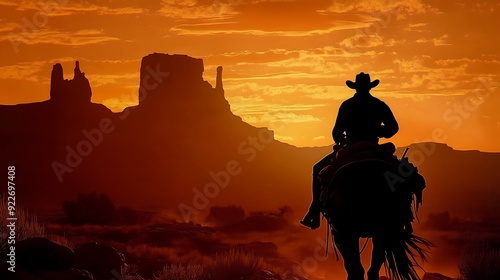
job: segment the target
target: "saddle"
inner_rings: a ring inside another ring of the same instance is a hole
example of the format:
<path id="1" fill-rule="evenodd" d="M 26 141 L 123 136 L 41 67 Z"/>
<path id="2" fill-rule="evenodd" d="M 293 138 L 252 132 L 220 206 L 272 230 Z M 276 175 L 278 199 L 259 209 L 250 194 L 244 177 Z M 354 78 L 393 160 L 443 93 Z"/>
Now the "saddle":
<path id="1" fill-rule="evenodd" d="M 337 150 L 331 164 L 322 169 L 319 174 L 319 179 L 322 186 L 322 198 L 326 193 L 328 188 L 337 170 L 344 166 L 355 162 L 369 160 L 382 160 L 398 167 L 399 161 L 396 156 L 392 155 L 396 152 L 396 146 L 392 143 L 386 143 L 379 145 L 375 143 L 367 141 L 361 141 Z M 325 201 L 323 198 L 321 201 Z"/>

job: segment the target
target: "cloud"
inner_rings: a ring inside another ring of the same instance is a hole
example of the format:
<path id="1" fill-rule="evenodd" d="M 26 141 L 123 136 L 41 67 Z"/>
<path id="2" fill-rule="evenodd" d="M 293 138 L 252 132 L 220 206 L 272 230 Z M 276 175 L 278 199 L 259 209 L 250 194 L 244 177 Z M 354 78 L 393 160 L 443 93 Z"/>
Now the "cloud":
<path id="1" fill-rule="evenodd" d="M 21 43 L 29 45 L 42 44 L 49 44 L 71 46 L 79 46 L 102 43 L 119 40 L 118 38 L 105 35 L 103 30 L 92 29 L 88 29 L 64 32 L 65 31 L 59 31 L 43 28 L 29 32 L 23 32 L 0 35 L 0 41 L 9 41 L 15 45 Z"/>
<path id="2" fill-rule="evenodd" d="M 137 86 L 135 83 L 137 79 L 137 73 L 124 73 L 122 74 L 97 74 L 87 75 L 87 77 L 91 83 L 92 86 L 95 87 L 112 84 L 120 84 L 126 86 L 127 84 L 131 87 L 133 87 Z"/>
<path id="3" fill-rule="evenodd" d="M 415 57 L 411 59 L 394 59 L 393 62 L 398 68 L 398 70 L 404 72 L 408 73 L 421 72 L 427 71 L 423 65 L 423 58 Z"/>
<path id="4" fill-rule="evenodd" d="M 192 0 L 184 1 L 169 0 L 163 2 L 164 7 L 158 11 L 159 14 L 176 20 L 181 23 L 169 30 L 178 35 L 193 35 L 197 36 L 212 35 L 239 35 L 256 36 L 297 37 L 325 35 L 338 31 L 367 27 L 376 20 L 370 17 L 353 14 L 340 16 L 320 14 L 317 9 L 325 8 L 328 4 L 324 1 L 244 1 L 240 0 L 228 1 L 196 1 Z"/>
<path id="5" fill-rule="evenodd" d="M 342 99 L 337 95 L 335 95 L 335 90 L 339 87 L 333 86 L 324 86 L 304 84 L 292 84 L 294 85 L 289 85 L 270 87 L 260 87 L 260 91 L 263 95 L 272 97 L 281 96 L 297 96 L 297 95 L 310 97 L 318 99 Z M 320 96 L 323 98 L 318 98 Z"/>
<path id="6" fill-rule="evenodd" d="M 0 2 L 0 6 L 16 6 L 19 4 L 14 1 L 1 0 Z"/>
<path id="7" fill-rule="evenodd" d="M 8 23 L 2 23 L 2 26 L 0 26 L 0 33 L 9 32 L 16 30 L 21 28 L 21 25 L 17 23 L 14 23 L 10 22 Z"/>
<path id="8" fill-rule="evenodd" d="M 208 59 L 216 61 L 221 64 L 228 62 L 233 64 L 245 62 L 254 64 L 257 63 L 264 63 L 283 60 L 293 57 L 298 57 L 301 51 L 289 50 L 281 48 L 279 49 L 270 49 L 263 51 L 243 50 L 239 51 L 225 52 L 218 54 L 211 54 L 204 58 L 207 60 Z"/>
<path id="9" fill-rule="evenodd" d="M 340 42 L 339 45 L 348 48 L 356 48 L 360 47 L 365 48 L 370 48 L 380 46 L 384 44 L 384 42 L 383 38 L 379 35 L 375 34 L 376 35 L 368 35 L 358 34 L 351 37 L 345 39 Z"/>
<path id="10" fill-rule="evenodd" d="M 235 35 L 266 36 L 289 37 L 301 37 L 330 34 L 336 31 L 355 29 L 361 28 L 370 26 L 368 23 L 342 21 L 338 21 L 332 26 L 327 28 L 308 30 L 269 30 L 236 28 L 236 22 L 218 23 L 196 24 L 185 24 L 177 25 L 169 30 L 180 35 L 220 35 L 227 34 Z"/>
<path id="11" fill-rule="evenodd" d="M 400 89 L 410 89 L 423 91 L 422 93 L 434 95 L 464 95 L 472 92 L 473 88 L 477 87 L 479 82 L 466 71 L 473 60 L 464 59 L 440 60 L 430 61 L 426 58 L 421 58 L 415 57 L 407 60 L 403 59 L 396 59 L 393 61 L 398 71 L 406 73 L 410 75 L 405 81 L 401 82 Z"/>
<path id="12" fill-rule="evenodd" d="M 245 121 L 254 125 L 260 125 L 269 126 L 269 124 L 283 123 L 294 124 L 315 122 L 319 122 L 322 120 L 313 114 L 303 113 L 309 111 L 313 112 L 315 108 L 323 107 L 323 104 L 309 104 L 305 103 L 281 104 L 268 100 L 266 96 L 258 94 L 254 94 L 248 97 L 240 96 L 234 96 L 228 99 L 231 105 L 231 111 L 235 114 L 239 116 Z M 282 138 L 283 142 L 292 138 Z"/>
<path id="13" fill-rule="evenodd" d="M 295 92 L 303 94 L 310 94 L 317 93 L 319 89 L 318 86 L 329 86 L 332 82 L 332 78 L 340 77 L 346 73 L 354 73 L 364 64 L 364 59 L 353 60 L 352 58 L 361 58 L 366 57 L 373 58 L 377 58 L 377 52 L 373 51 L 347 53 L 347 50 L 342 49 L 329 46 L 329 47 L 297 51 L 271 50 L 264 52 L 253 53 L 251 52 L 241 52 L 241 59 L 239 53 L 233 53 L 222 56 L 222 62 L 232 63 L 231 70 L 224 77 L 225 88 L 237 91 L 242 90 L 241 85 L 245 83 L 253 83 L 252 90 L 258 90 L 267 95 L 274 96 Z M 218 60 L 219 57 L 213 57 L 209 60 Z M 277 83 L 270 87 L 269 83 Z M 266 87 L 259 86 L 267 83 Z M 254 57 L 256 61 L 251 61 Z M 339 82 L 343 84 L 345 80 Z"/>
<path id="14" fill-rule="evenodd" d="M 416 40 L 417 43 L 431 43 L 435 46 L 448 46 L 452 44 L 448 43 L 447 42 L 449 38 L 449 35 L 446 35 L 446 34 L 439 37 L 433 38 L 421 38 Z"/>
<path id="15" fill-rule="evenodd" d="M 289 136 L 278 134 L 275 133 L 274 136 L 275 139 L 279 141 L 287 143 L 295 140 L 295 138 L 291 136 Z"/>
<path id="16" fill-rule="evenodd" d="M 310 114 L 297 114 L 292 112 L 288 112 L 270 113 L 266 112 L 262 114 L 242 114 L 241 116 L 244 121 L 255 124 L 269 124 L 284 123 L 289 124 L 300 123 L 319 122 L 322 120 Z M 295 138 L 288 136 L 280 135 L 281 139 L 279 140 L 292 140 Z"/>
<path id="17" fill-rule="evenodd" d="M 240 116 L 252 114 L 258 114 L 271 113 L 273 114 L 285 112 L 295 112 L 308 111 L 319 107 L 323 107 L 323 104 L 285 104 L 267 103 L 266 100 L 259 96 L 251 98 L 247 98 L 239 96 L 235 96 L 227 99 L 230 101 L 232 112 Z M 242 100 L 246 100 L 246 102 L 242 102 Z"/>
<path id="18" fill-rule="evenodd" d="M 432 12 L 435 13 L 439 11 L 428 4 L 424 4 L 423 1 L 417 0 L 404 1 L 386 0 L 359 0 L 351 1 L 343 0 L 339 1 L 337 0 L 332 5 L 322 12 L 342 13 L 355 12 L 371 13 L 373 14 L 382 12 L 383 13 L 404 14 L 424 14 Z"/>
<path id="19" fill-rule="evenodd" d="M 42 80 L 48 81 L 50 78 L 50 68 L 53 64 L 67 62 L 72 61 L 74 63 L 75 59 L 71 57 L 64 57 L 62 58 L 43 61 L 36 61 L 24 62 L 12 65 L 0 66 L 0 79 L 23 80 L 35 82 L 39 82 Z M 46 73 L 45 70 L 49 70 Z"/>
<path id="20" fill-rule="evenodd" d="M 220 1 L 216 1 L 206 4 L 202 4 L 195 0 L 162 0 L 162 8 L 156 12 L 162 16 L 174 19 L 196 19 L 198 20 L 219 19 L 229 18 L 239 13 L 236 11 L 235 7 L 241 4 L 241 1 L 230 1 L 224 2 Z"/>
<path id="21" fill-rule="evenodd" d="M 411 23 L 404 29 L 407 31 L 420 33 L 427 32 L 431 32 L 428 27 L 429 25 L 429 23 Z M 427 29 L 424 29 L 424 27 L 427 27 Z"/>
<path id="22" fill-rule="evenodd" d="M 289 112 L 281 112 L 283 113 L 269 114 L 264 114 L 261 118 L 261 122 L 276 122 L 295 123 L 316 122 L 318 122 L 322 120 L 312 115 L 306 114 L 297 114 L 292 112 L 288 113 Z"/>
<path id="23" fill-rule="evenodd" d="M 28 81 L 37 82 L 39 81 L 38 75 L 41 69 L 41 65 L 36 65 L 29 63 L 24 63 L 22 64 L 3 66 L 0 67 L 0 79 L 24 80 Z"/>
<path id="24" fill-rule="evenodd" d="M 90 13 L 100 15 L 129 15 L 142 14 L 149 11 L 146 9 L 127 6 L 125 7 L 112 7 L 96 5 L 86 2 L 75 3 L 65 0 L 60 1 L 38 2 L 24 1 L 18 4 L 17 5 L 17 10 L 22 11 L 32 10 L 42 15 L 49 16 L 67 16 L 75 14 Z"/>

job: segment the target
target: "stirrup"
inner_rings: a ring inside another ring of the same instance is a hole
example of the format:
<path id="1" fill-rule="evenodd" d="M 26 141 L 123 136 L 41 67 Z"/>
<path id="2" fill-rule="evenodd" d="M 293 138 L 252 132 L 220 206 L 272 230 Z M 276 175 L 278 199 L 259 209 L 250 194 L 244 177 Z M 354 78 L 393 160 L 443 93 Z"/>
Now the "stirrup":
<path id="1" fill-rule="evenodd" d="M 309 211 L 305 216 L 299 223 L 314 230 L 320 227 L 321 217 L 319 211 L 316 218 L 316 213 L 313 213 Z"/>

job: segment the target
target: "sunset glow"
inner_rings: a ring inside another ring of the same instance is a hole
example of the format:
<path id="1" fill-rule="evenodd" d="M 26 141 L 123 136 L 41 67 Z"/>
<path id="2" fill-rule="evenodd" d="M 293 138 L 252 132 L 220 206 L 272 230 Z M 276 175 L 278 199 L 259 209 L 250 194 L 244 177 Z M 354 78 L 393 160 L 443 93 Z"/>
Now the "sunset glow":
<path id="1" fill-rule="evenodd" d="M 0 254 L 13 238 L 55 237 L 67 248 L 87 242 L 105 243 L 123 254 L 118 271 L 138 274 L 137 279 L 169 279 L 166 270 L 203 268 L 206 279 L 345 279 L 344 260 L 358 256 L 357 237 L 371 237 L 361 260 L 368 269 L 372 250 L 387 260 L 386 275 L 391 275 L 391 260 L 398 260 L 398 273 L 435 279 L 433 272 L 464 280 L 462 268 L 471 263 L 496 264 L 500 255 L 500 140 L 500 1 L 363 0 L 79 0 L 0 0 L 0 113 L 2 117 L 0 165 L 8 182 L 0 193 L 0 228 L 11 219 L 31 225 L 27 212 L 38 219 L 40 231 L 22 237 L 0 233 Z M 390 106 L 400 130 L 386 106 L 368 98 L 355 98 L 353 107 L 344 107 L 335 133 L 337 141 L 345 135 L 347 144 L 333 146 L 332 131 L 340 105 L 356 93 L 345 83 L 363 71 L 380 82 L 370 93 Z M 233 265 L 223 268 L 226 260 L 259 264 L 248 277 L 217 277 L 217 268 L 230 276 L 230 270 L 246 271 Z M 407 246 L 430 251 L 428 258 L 422 257 L 423 270 L 416 271 Z M 374 145 L 380 135 L 388 136 L 395 145 Z M 333 248 L 338 248 L 344 258 L 338 261 Z M 479 259 L 487 248 L 492 259 Z M 376 267 L 368 278 L 376 279 Z M 324 257 L 327 243 L 332 250 Z M 13 219 L 16 212 L 25 218 Z"/>
<path id="2" fill-rule="evenodd" d="M 48 100 L 50 72 L 53 63 L 63 63 L 67 78 L 71 78 L 73 61 L 78 60 L 91 83 L 94 103 L 103 103 L 116 113 L 137 102 L 140 60 L 143 56 L 155 52 L 186 54 L 204 60 L 205 68 L 204 78 L 215 86 L 216 66 L 223 65 L 225 94 L 234 113 L 250 124 L 274 129 L 277 140 L 299 146 L 323 146 L 332 144 L 331 130 L 340 103 L 355 93 L 345 86 L 345 81 L 361 71 L 368 72 L 382 83 L 371 92 L 391 106 L 401 128 L 394 141 L 399 146 L 421 141 L 443 142 L 457 149 L 478 149 L 484 151 L 500 151 L 500 110 L 500 94 L 498 89 L 500 70 L 498 29 L 500 5 L 497 1 L 386 1 L 252 0 L 203 1 L 199 0 L 128 1 L 16 1 L 2 0 L 0 4 L 1 17 L 0 38 L 0 104 L 14 104 Z"/>

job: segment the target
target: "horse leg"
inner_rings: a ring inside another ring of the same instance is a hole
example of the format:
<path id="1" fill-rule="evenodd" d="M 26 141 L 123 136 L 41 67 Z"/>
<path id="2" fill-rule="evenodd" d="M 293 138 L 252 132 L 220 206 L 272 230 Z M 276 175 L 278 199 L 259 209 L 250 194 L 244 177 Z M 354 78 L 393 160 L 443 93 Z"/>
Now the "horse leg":
<path id="1" fill-rule="evenodd" d="M 371 260 L 371 264 L 369 269 L 367 273 L 368 279 L 369 280 L 379 280 L 379 273 L 382 266 L 385 261 L 385 250 L 383 240 L 381 237 L 373 237 L 372 240 L 373 246 Z"/>
<path id="2" fill-rule="evenodd" d="M 353 236 L 347 236 L 337 237 L 336 235 L 335 240 L 339 250 L 344 260 L 344 267 L 347 273 L 347 280 L 364 280 L 364 269 L 362 265 L 360 256 L 359 247 L 359 237 Z"/>

